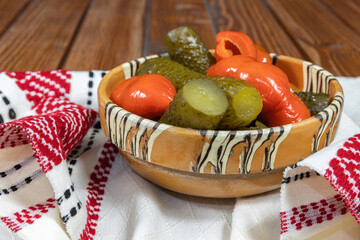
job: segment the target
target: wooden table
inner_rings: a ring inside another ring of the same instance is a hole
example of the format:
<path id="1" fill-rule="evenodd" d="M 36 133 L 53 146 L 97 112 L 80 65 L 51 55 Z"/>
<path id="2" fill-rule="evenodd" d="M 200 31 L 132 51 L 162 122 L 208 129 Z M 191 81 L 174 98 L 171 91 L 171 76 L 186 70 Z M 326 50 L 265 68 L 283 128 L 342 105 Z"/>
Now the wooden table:
<path id="1" fill-rule="evenodd" d="M 108 70 L 126 61 L 153 53 L 161 53 L 166 51 L 162 40 L 165 33 L 171 29 L 181 25 L 190 25 L 195 28 L 209 48 L 215 48 L 215 33 L 224 30 L 235 30 L 245 32 L 271 52 L 288 55 L 308 60 L 321 66 L 338 76 L 360 76 L 360 0 L 184 0 L 19 0 L 0 0 L 0 70 L 13 71 L 64 69 L 71 70 Z"/>

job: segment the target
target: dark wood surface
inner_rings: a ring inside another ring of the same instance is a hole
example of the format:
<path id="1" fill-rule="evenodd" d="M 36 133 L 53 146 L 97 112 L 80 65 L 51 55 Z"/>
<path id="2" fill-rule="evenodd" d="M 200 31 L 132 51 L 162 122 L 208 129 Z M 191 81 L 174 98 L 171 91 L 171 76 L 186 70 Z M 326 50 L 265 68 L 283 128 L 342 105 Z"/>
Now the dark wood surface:
<path id="1" fill-rule="evenodd" d="M 217 32 L 224 30 L 233 30 L 245 32 L 258 43 L 264 46 L 268 51 L 300 58 L 310 61 L 325 68 L 337 76 L 360 76 L 360 0 L 197 0 L 57 0 L 0 0 L 0 71 L 29 71 L 59 69 L 76 70 L 108 70 L 124 62 L 146 55 L 165 52 L 163 37 L 168 30 L 183 25 L 191 25 L 200 35 L 209 48 L 214 48 L 216 43 L 215 38 Z"/>

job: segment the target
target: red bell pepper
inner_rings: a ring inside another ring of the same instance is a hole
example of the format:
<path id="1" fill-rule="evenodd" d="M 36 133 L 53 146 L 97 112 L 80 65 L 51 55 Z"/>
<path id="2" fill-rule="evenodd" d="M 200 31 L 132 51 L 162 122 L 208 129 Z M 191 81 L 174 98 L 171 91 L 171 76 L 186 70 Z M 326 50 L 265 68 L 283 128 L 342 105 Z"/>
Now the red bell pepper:
<path id="1" fill-rule="evenodd" d="M 263 46 L 254 43 L 252 39 L 246 34 L 241 32 L 233 31 L 223 31 L 218 33 L 216 37 L 217 45 L 215 51 L 215 57 L 217 61 L 219 61 L 225 58 L 235 55 L 240 55 L 253 57 L 257 59 L 258 61 L 262 62 L 271 63 L 271 58 L 269 54 Z"/>
<path id="2" fill-rule="evenodd" d="M 207 75 L 229 76 L 247 81 L 251 85 L 255 87 L 261 94 L 263 101 L 263 108 L 259 119 L 265 124 L 270 127 L 298 122 L 307 118 L 310 117 L 310 112 L 304 103 L 291 91 L 289 82 L 286 74 L 279 68 L 271 64 L 263 63 L 256 60 L 255 58 L 241 55 L 236 55 L 219 61 L 208 70 Z"/>
<path id="3" fill-rule="evenodd" d="M 247 34 L 235 31 L 222 31 L 217 34 L 216 39 L 217 43 L 215 51 L 215 57 L 217 61 L 221 60 L 234 55 L 239 55 L 250 56 L 256 58 L 257 56 L 257 50 L 253 41 Z"/>
<path id="4" fill-rule="evenodd" d="M 120 83 L 118 87 L 113 91 L 110 98 L 114 103 L 128 111 L 149 119 L 156 119 L 160 117 L 173 99 L 176 94 L 175 86 L 164 76 L 156 74 L 144 74 L 146 75 L 137 76 L 130 78 Z"/>

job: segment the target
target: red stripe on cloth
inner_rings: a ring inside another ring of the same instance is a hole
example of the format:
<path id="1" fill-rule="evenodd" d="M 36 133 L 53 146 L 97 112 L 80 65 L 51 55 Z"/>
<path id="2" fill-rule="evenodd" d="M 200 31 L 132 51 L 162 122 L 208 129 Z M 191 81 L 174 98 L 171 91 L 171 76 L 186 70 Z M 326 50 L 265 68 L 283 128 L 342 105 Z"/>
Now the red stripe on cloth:
<path id="1" fill-rule="evenodd" d="M 16 83 L 26 94 L 26 98 L 36 106 L 40 102 L 43 97 L 62 97 L 66 94 L 70 92 L 70 84 L 69 80 L 71 77 L 70 72 L 63 70 L 52 70 L 48 71 L 29 72 L 31 71 L 23 72 L 5 72 L 10 77 L 16 79 Z"/>
<path id="2" fill-rule="evenodd" d="M 18 128 L 15 128 L 11 126 L 7 126 L 9 127 L 0 127 L 0 149 L 3 149 L 7 147 L 13 147 L 21 145 L 24 145 L 29 143 L 25 133 L 22 129 Z"/>
<path id="3" fill-rule="evenodd" d="M 307 205 L 303 205 L 291 208 L 291 210 L 280 212 L 281 224 L 281 234 L 291 231 L 303 229 L 305 227 L 309 227 L 327 221 L 331 221 L 335 216 L 347 214 L 348 210 L 341 196 L 339 194 L 329 199 L 323 199 L 318 202 L 313 202 Z"/>
<path id="4" fill-rule="evenodd" d="M 357 134 L 350 138 L 349 138 L 337 152 L 337 156 L 330 161 L 330 166 L 327 170 L 324 176 L 328 179 L 333 187 L 342 195 L 347 206 L 349 207 L 351 214 L 355 217 L 356 221 L 360 224 L 360 134 Z"/>
<path id="5" fill-rule="evenodd" d="M 64 98 L 45 98 L 36 106 L 37 112 L 43 113 L 38 115 L 26 117 L 6 123 L 0 125 L 0 149 L 7 147 L 15 147 L 17 144 L 26 143 L 23 137 L 26 132 L 26 136 L 32 147 L 36 158 L 45 173 L 49 171 L 55 166 L 66 160 L 66 155 L 80 142 L 96 119 L 97 113 L 94 111 L 73 103 Z M 17 138 L 21 139 L 18 142 L 13 140 Z"/>
<path id="6" fill-rule="evenodd" d="M 55 205 L 52 203 L 56 201 L 55 200 L 54 198 L 51 198 L 45 201 L 47 202 L 43 204 L 37 204 L 17 212 L 9 216 L 0 218 L 3 223 L 10 229 L 14 232 L 16 232 L 20 230 L 26 226 L 34 223 L 37 219 L 41 218 L 44 214 L 48 212 L 50 208 L 55 208 Z"/>
<path id="7" fill-rule="evenodd" d="M 110 173 L 111 167 L 116 155 L 118 152 L 117 148 L 110 142 L 106 142 L 103 147 L 103 149 L 99 158 L 98 163 L 95 167 L 90 177 L 90 181 L 87 188 L 88 190 L 88 198 L 86 203 L 87 213 L 87 222 L 80 237 L 82 240 L 87 239 L 85 240 L 93 239 L 95 235 L 96 231 L 97 222 L 99 218 L 98 214 L 100 210 L 101 202 L 102 202 L 106 184 L 108 179 L 107 177 Z"/>

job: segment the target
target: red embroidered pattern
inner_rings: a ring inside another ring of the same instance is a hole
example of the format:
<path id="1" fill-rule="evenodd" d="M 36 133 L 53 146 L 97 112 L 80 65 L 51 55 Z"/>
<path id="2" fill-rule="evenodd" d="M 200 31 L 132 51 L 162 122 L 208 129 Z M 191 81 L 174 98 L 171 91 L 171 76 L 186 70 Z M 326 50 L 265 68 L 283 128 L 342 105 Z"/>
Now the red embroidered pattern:
<path id="1" fill-rule="evenodd" d="M 344 144 L 337 152 L 337 156 L 330 161 L 330 166 L 325 173 L 325 177 L 329 180 L 332 185 L 343 197 L 345 202 L 349 208 L 351 213 L 355 218 L 360 225 L 360 134 L 357 134 L 347 140 Z"/>
<path id="2" fill-rule="evenodd" d="M 6 226 L 14 232 L 16 232 L 28 225 L 34 223 L 34 221 L 42 217 L 42 215 L 48 212 L 50 208 L 55 208 L 55 205 L 52 203 L 55 202 L 55 199 L 51 198 L 47 200 L 45 204 L 37 204 L 26 209 L 24 209 L 11 215 L 7 217 L 2 217 L 0 218 L 6 225 Z"/>
<path id="3" fill-rule="evenodd" d="M 3 149 L 7 147 L 13 147 L 21 145 L 27 144 L 28 142 L 25 132 L 23 131 L 19 128 L 9 126 L 7 127 L 0 128 L 0 149 Z"/>
<path id="4" fill-rule="evenodd" d="M 95 167 L 90 177 L 90 181 L 87 188 L 88 190 L 88 196 L 86 208 L 87 208 L 87 222 L 79 239 L 91 239 L 95 236 L 97 223 L 96 223 L 99 218 L 98 214 L 100 210 L 101 202 L 103 199 L 104 191 L 108 178 L 106 177 L 110 174 L 110 170 L 113 162 L 118 151 L 116 147 L 110 142 L 106 142 L 99 158 L 99 163 Z"/>
<path id="5" fill-rule="evenodd" d="M 335 216 L 340 215 L 346 214 L 348 210 L 340 195 L 336 195 L 332 198 L 328 199 L 323 199 L 318 202 L 313 202 L 307 205 L 302 205 L 297 207 L 293 207 L 291 210 L 280 212 L 281 222 L 281 234 L 289 231 L 300 230 L 305 227 L 311 226 L 315 224 L 319 224 L 323 222 L 332 220 Z"/>
<path id="6" fill-rule="evenodd" d="M 81 141 L 89 127 L 93 124 L 96 119 L 97 113 L 94 111 L 75 104 L 64 98 L 45 98 L 36 106 L 36 111 L 43 115 L 31 116 L 0 125 L 0 148 L 11 146 L 15 146 L 13 139 L 17 137 L 24 143 L 24 135 L 19 133 L 19 129 L 26 133 L 28 139 L 31 144 L 42 170 L 46 173 L 62 161 L 66 159 L 66 155 Z M 9 136 L 14 135 L 13 138 Z"/>
<path id="7" fill-rule="evenodd" d="M 26 94 L 27 99 L 35 106 L 44 96 L 49 97 L 62 97 L 66 94 L 70 92 L 70 84 L 69 80 L 71 76 L 69 72 L 65 70 L 51 70 L 53 71 L 29 72 L 31 71 L 23 72 L 5 72 L 10 77 L 16 79 L 16 83 Z"/>

